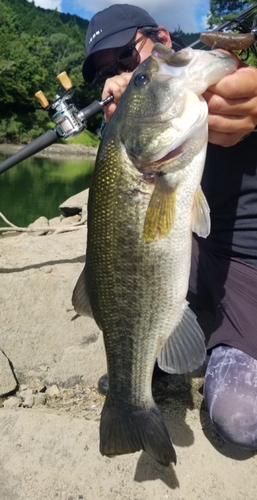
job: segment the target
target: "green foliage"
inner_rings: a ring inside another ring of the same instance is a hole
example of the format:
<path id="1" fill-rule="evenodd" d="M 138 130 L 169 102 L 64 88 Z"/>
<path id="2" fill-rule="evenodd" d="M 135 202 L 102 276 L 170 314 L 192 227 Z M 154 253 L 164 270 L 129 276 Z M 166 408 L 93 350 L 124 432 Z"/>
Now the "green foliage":
<path id="1" fill-rule="evenodd" d="M 249 5 L 250 2 L 247 0 L 210 0 L 210 16 L 208 20 L 209 27 L 212 28 L 233 17 Z"/>
<path id="2" fill-rule="evenodd" d="M 199 39 L 200 35 L 200 33 L 190 33 L 186 34 L 182 32 L 179 33 L 179 38 L 182 40 L 186 47 L 187 46 L 191 45 L 194 42 Z"/>
<path id="3" fill-rule="evenodd" d="M 257 67 L 257 58 L 254 54 L 250 53 L 249 57 L 245 62 L 249 65 L 256 67 Z"/>
<path id="4" fill-rule="evenodd" d="M 85 57 L 84 42 L 88 22 L 76 16 L 35 7 L 34 3 L 26 0 L 0 0 L 0 75 L 1 79 L 0 94 L 0 111 L 1 115 L 0 130 L 0 142 L 8 141 L 25 143 L 38 136 L 46 130 L 49 119 L 48 114 L 40 108 L 34 94 L 41 89 L 50 101 L 54 101 L 56 93 L 62 92 L 56 79 L 56 75 L 63 71 L 67 71 L 73 83 L 75 90 L 73 101 L 80 110 L 99 97 L 99 92 L 83 82 L 81 70 L 82 62 Z M 94 132 L 100 125 L 100 117 L 91 120 L 87 125 Z"/>
<path id="5" fill-rule="evenodd" d="M 210 29 L 214 28 L 215 26 L 219 25 L 241 13 L 244 10 L 248 8 L 253 4 L 256 3 L 254 0 L 210 0 L 210 14 L 208 18 L 208 24 Z"/>
<path id="6" fill-rule="evenodd" d="M 0 142 L 13 142 L 26 143 L 42 134 L 46 130 L 54 125 L 49 123 L 48 113 L 42 110 L 35 98 L 35 94 L 38 90 L 42 90 L 50 101 L 54 101 L 56 93 L 63 92 L 55 76 L 59 73 L 66 70 L 72 81 L 75 90 L 72 100 L 79 110 L 84 108 L 94 101 L 101 98 L 100 90 L 84 83 L 81 70 L 82 62 L 85 58 L 84 39 L 89 22 L 76 16 L 36 7 L 33 2 L 25 0 L 0 0 L 0 76 L 1 80 L 0 93 Z M 248 0 L 211 0 L 210 8 L 209 27 L 222 22 L 255 2 Z M 72 142 L 89 145 L 98 145 L 98 139 L 95 134 L 100 127 L 101 119 L 101 114 L 89 120 L 87 124 L 88 130 L 76 138 Z M 181 32 L 177 34 L 182 39 L 185 45 L 189 45 L 194 41 L 199 38 L 199 34 L 186 34 Z M 251 55 L 247 63 L 257 66 L 255 57 Z"/>
<path id="7" fill-rule="evenodd" d="M 37 137 L 46 131 L 49 127 L 48 125 L 49 119 L 45 112 L 39 109 L 25 114 L 12 112 L 5 112 L 1 113 L 0 128 L 0 142 L 5 142 L 16 143 L 14 142 L 24 143 L 28 142 L 28 141 Z"/>
<path id="8" fill-rule="evenodd" d="M 65 141 L 65 142 L 75 144 L 80 144 L 85 146 L 89 146 L 98 147 L 100 142 L 100 141 L 93 133 L 88 130 L 86 130 L 81 133 L 81 134 L 74 138 L 70 140 Z"/>
<path id="9" fill-rule="evenodd" d="M 208 20 L 208 24 L 210 29 L 222 24 L 228 20 L 231 19 L 240 14 L 254 4 L 256 5 L 256 1 L 252 0 L 210 0 L 210 14 Z M 245 62 L 250 65 L 257 67 L 257 58 L 252 52 L 249 57 Z M 247 23 L 251 26 L 257 14 L 257 8 L 247 19 Z"/>

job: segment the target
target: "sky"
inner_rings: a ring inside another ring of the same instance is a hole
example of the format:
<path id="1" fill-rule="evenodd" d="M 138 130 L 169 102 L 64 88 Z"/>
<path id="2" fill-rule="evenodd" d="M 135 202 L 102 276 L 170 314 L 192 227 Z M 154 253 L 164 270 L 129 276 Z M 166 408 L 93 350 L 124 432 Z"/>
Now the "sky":
<path id="1" fill-rule="evenodd" d="M 95 13 L 115 3 L 126 3 L 136 5 L 145 9 L 156 21 L 159 25 L 163 25 L 171 31 L 181 28 L 185 33 L 195 33 L 206 29 L 206 22 L 210 1 L 206 0 L 141 0 L 137 1 L 121 0 L 44 0 L 34 0 L 35 5 L 47 9 L 56 9 L 60 12 L 75 14 L 85 19 L 90 20 Z"/>

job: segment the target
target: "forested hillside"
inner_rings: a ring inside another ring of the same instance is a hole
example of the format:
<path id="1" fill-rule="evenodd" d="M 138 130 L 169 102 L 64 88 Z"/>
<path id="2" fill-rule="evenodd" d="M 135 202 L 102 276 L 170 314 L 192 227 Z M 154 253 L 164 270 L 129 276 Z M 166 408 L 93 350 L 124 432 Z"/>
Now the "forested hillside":
<path id="1" fill-rule="evenodd" d="M 0 91 L 0 142 L 21 142 L 25 143 L 41 134 L 52 125 L 49 121 L 48 113 L 41 109 L 34 96 L 38 90 L 42 90 L 49 100 L 53 100 L 58 90 L 58 82 L 55 76 L 62 71 L 66 71 L 70 77 L 76 90 L 72 101 L 81 109 L 100 96 L 99 90 L 84 83 L 81 72 L 82 62 L 85 56 L 84 42 L 88 21 L 74 15 L 63 14 L 56 11 L 43 9 L 26 0 L 0 0 L 0 76 L 1 80 Z M 96 117 L 88 123 L 88 128 L 95 131 L 101 120 Z"/>
<path id="2" fill-rule="evenodd" d="M 0 141 L 25 142 L 45 131 L 49 121 L 48 113 L 41 109 L 34 96 L 38 90 L 42 90 L 51 101 L 58 90 L 58 81 L 55 76 L 60 72 L 66 70 L 76 88 L 74 99 L 79 108 L 84 107 L 96 98 L 96 91 L 84 84 L 81 72 L 82 62 L 85 56 L 84 41 L 88 22 L 78 17 L 53 11 L 42 9 L 25 0 L 0 0 L 0 75 L 1 79 L 0 92 L 0 110 L 1 114 L 0 127 Z"/>
<path id="3" fill-rule="evenodd" d="M 52 125 L 49 121 L 48 113 L 41 109 L 34 95 L 38 90 L 42 90 L 51 102 L 58 91 L 58 82 L 55 76 L 62 71 L 66 71 L 72 80 L 75 90 L 73 99 L 79 110 L 100 97 L 100 90 L 84 83 L 81 71 L 82 63 L 85 56 L 84 42 L 88 21 L 74 15 L 63 14 L 56 11 L 43 9 L 26 0 L 0 0 L 0 76 L 1 80 L 0 91 L 0 142 L 20 142 L 25 143 L 41 134 Z M 243 8 L 252 2 L 245 0 L 232 2 L 211 0 L 211 22 L 221 22 L 229 8 L 234 8 L 233 15 Z M 179 33 L 185 45 L 191 44 L 200 35 Z M 89 120 L 88 129 L 95 132 L 101 121 L 101 116 Z M 249 62 L 255 65 L 256 58 Z"/>

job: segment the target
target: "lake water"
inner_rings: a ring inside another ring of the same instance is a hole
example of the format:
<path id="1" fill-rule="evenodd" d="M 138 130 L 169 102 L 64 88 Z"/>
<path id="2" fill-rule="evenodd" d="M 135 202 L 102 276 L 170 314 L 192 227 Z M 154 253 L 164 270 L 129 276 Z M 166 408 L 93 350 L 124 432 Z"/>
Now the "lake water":
<path id="1" fill-rule="evenodd" d="M 44 216 L 49 219 L 54 217 L 60 215 L 59 205 L 69 197 L 89 187 L 92 173 L 94 166 L 94 161 L 89 161 L 73 159 L 65 160 L 57 160 L 31 157 L 5 172 L 0 175 L 0 211 L 6 216 L 9 221 L 18 226 L 25 227 L 39 217 Z M 0 163 L 7 157 L 0 153 Z M 6 223 L 0 219 L 0 226 L 6 226 Z"/>

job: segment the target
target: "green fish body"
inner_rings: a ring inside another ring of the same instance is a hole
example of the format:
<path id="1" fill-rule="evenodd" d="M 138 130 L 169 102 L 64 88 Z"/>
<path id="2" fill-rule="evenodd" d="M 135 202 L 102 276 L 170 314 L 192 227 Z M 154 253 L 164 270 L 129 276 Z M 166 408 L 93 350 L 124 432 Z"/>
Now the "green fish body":
<path id="1" fill-rule="evenodd" d="M 107 359 L 109 391 L 102 412 L 100 428 L 100 450 L 102 454 L 110 456 L 144 450 L 165 466 L 176 461 L 176 456 L 160 411 L 153 400 L 151 387 L 152 375 L 156 358 L 163 369 L 170 373 L 182 373 L 193 370 L 203 363 L 205 356 L 204 337 L 186 303 L 191 255 L 192 230 L 205 237 L 210 231 L 208 206 L 200 187 L 207 145 L 207 106 L 201 95 L 207 87 L 236 68 L 236 60 L 217 51 L 210 53 L 185 49 L 177 54 L 157 43 L 151 56 L 138 67 L 114 115 L 109 123 L 100 147 L 90 189 L 88 208 L 88 237 L 85 269 L 80 277 L 73 294 L 74 307 L 80 315 L 88 312 L 88 297 L 94 318 L 103 333 Z"/>

